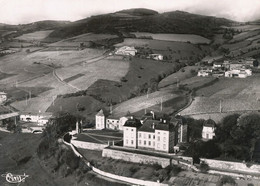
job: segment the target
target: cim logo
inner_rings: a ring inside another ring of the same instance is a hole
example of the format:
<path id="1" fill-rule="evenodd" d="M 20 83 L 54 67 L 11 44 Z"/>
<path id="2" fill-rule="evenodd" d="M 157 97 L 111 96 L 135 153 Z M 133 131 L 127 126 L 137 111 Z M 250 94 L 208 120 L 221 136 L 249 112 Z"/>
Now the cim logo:
<path id="1" fill-rule="evenodd" d="M 12 173 L 8 173 L 6 174 L 2 174 L 2 177 L 6 177 L 5 178 L 8 183 L 18 183 L 25 182 L 25 179 L 30 176 L 28 174 L 27 176 L 24 172 L 24 175 L 13 175 Z"/>

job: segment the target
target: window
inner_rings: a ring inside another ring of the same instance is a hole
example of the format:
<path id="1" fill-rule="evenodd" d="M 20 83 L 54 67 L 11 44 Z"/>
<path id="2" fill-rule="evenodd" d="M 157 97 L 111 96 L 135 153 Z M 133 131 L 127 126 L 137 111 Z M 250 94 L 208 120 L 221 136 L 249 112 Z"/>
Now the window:
<path id="1" fill-rule="evenodd" d="M 157 133 L 160 134 L 160 132 Z"/>
<path id="2" fill-rule="evenodd" d="M 125 129 L 128 131 L 128 128 Z"/>
<path id="3" fill-rule="evenodd" d="M 146 145 L 146 141 L 144 139 L 144 145 Z"/>
<path id="4" fill-rule="evenodd" d="M 160 136 L 158 136 L 158 141 L 160 141 Z"/>
<path id="5" fill-rule="evenodd" d="M 133 132 L 133 129 L 130 130 Z"/>
<path id="6" fill-rule="evenodd" d="M 153 135 L 153 139 L 155 139 L 155 135 Z"/>
<path id="7" fill-rule="evenodd" d="M 141 145 L 141 140 L 139 140 L 139 145 Z"/>
<path id="8" fill-rule="evenodd" d="M 139 133 L 139 137 L 141 138 L 142 134 L 143 133 Z"/>
<path id="9" fill-rule="evenodd" d="M 155 142 L 153 142 L 153 146 L 155 146 Z"/>
<path id="10" fill-rule="evenodd" d="M 151 135 L 149 133 L 148 138 L 149 139 L 151 139 Z"/>
<path id="11" fill-rule="evenodd" d="M 160 143 L 157 143 L 157 147 L 159 150 L 160 146 Z"/>
<path id="12" fill-rule="evenodd" d="M 132 139 L 131 142 L 132 146 L 134 143 L 134 141 Z"/>
<path id="13" fill-rule="evenodd" d="M 151 146 L 151 141 L 150 142 L 149 140 L 148 145 Z"/>
<path id="14" fill-rule="evenodd" d="M 166 145 L 164 143 L 163 145 L 163 149 L 166 149 Z"/>
<path id="15" fill-rule="evenodd" d="M 163 137 L 163 141 L 166 142 L 166 137 Z"/>
<path id="16" fill-rule="evenodd" d="M 126 144 L 128 144 L 128 139 L 126 139 Z"/>
<path id="17" fill-rule="evenodd" d="M 146 134 L 144 132 L 143 137 L 145 140 L 146 138 Z"/>

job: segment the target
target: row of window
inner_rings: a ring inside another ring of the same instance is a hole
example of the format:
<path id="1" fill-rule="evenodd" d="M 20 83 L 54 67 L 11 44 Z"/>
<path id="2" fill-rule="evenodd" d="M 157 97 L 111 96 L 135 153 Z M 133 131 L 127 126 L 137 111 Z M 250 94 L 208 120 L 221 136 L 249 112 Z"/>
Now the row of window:
<path id="1" fill-rule="evenodd" d="M 131 129 L 132 133 L 134 130 L 135 129 Z M 128 128 L 126 128 L 126 131 L 128 131 Z"/>
<path id="2" fill-rule="evenodd" d="M 125 141 L 127 146 L 129 144 L 130 146 L 130 144 L 133 145 L 135 143 L 133 142 L 135 141 L 131 140 L 127 141 L 129 140 L 127 138 Z M 128 143 L 129 141 L 131 142 L 129 143 Z"/>
<path id="3" fill-rule="evenodd" d="M 140 146 L 144 146 L 155 147 L 155 142 L 153 141 L 154 142 L 144 140 L 142 145 L 142 140 L 139 140 L 139 144 Z M 160 143 L 157 143 L 157 149 L 161 149 L 161 147 Z M 166 150 L 166 144 L 163 144 L 163 149 Z"/>

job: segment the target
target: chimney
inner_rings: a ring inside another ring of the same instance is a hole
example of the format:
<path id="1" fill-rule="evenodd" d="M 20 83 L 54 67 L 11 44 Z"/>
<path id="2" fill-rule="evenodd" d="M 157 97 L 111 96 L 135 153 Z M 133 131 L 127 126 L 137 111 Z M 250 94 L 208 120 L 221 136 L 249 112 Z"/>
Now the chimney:
<path id="1" fill-rule="evenodd" d="M 153 111 L 151 111 L 149 112 L 153 115 L 153 119 L 155 119 L 155 115 Z"/>

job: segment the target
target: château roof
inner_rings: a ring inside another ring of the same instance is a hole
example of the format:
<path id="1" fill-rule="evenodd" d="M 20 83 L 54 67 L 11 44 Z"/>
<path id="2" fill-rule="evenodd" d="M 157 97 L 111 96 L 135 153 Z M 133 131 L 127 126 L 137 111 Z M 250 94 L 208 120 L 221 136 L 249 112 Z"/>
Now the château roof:
<path id="1" fill-rule="evenodd" d="M 140 121 L 134 118 L 133 119 L 129 119 L 125 122 L 124 127 L 129 127 L 140 128 L 142 125 Z"/>
<path id="2" fill-rule="evenodd" d="M 205 121 L 203 125 L 203 126 L 208 127 L 215 127 L 216 124 L 214 120 L 210 119 L 209 119 Z"/>
<path id="3" fill-rule="evenodd" d="M 98 116 L 105 116 L 104 113 L 103 109 L 102 109 L 95 115 Z"/>

